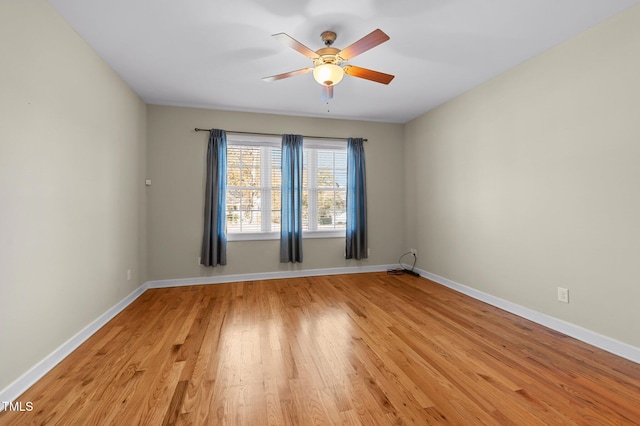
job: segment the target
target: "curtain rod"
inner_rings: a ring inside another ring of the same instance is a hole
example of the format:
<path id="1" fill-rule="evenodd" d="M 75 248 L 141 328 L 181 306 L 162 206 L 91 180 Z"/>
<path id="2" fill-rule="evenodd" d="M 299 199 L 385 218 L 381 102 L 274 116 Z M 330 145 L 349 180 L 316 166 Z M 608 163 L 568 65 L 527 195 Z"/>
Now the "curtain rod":
<path id="1" fill-rule="evenodd" d="M 226 133 L 237 134 L 249 135 L 262 136 L 282 136 L 281 134 L 267 133 L 248 132 L 240 131 L 226 131 Z M 333 140 L 343 140 L 347 142 L 348 138 L 334 137 L 316 136 L 302 136 L 310 139 Z M 199 132 L 204 131 L 209 132 L 210 129 L 195 128 L 194 131 Z M 369 139 L 363 139 L 365 142 Z"/>

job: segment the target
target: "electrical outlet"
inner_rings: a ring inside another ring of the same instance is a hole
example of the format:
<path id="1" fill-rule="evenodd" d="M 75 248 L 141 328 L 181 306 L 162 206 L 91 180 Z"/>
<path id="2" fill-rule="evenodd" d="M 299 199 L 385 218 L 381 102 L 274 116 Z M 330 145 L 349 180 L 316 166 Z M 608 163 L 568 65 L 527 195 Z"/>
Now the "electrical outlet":
<path id="1" fill-rule="evenodd" d="M 558 301 L 565 303 L 569 303 L 569 290 L 565 288 L 559 287 L 557 289 L 557 297 Z"/>
<path id="2" fill-rule="evenodd" d="M 369 257 L 371 254 L 370 248 L 367 248 L 367 256 Z"/>
<path id="3" fill-rule="evenodd" d="M 131 269 L 127 269 L 126 275 L 127 279 L 127 280 L 131 280 L 132 276 L 132 274 Z"/>
<path id="4" fill-rule="evenodd" d="M 201 257 L 198 257 L 197 259 L 198 265 L 201 265 L 202 264 Z"/>
<path id="5" fill-rule="evenodd" d="M 413 248 L 411 248 L 410 251 L 413 255 L 417 256 L 417 249 Z"/>

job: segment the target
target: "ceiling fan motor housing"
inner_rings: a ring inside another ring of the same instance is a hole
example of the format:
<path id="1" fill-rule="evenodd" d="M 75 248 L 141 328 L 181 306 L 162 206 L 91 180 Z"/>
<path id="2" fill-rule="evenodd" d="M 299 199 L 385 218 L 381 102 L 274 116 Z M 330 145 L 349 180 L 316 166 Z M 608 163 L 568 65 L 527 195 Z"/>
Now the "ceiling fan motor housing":
<path id="1" fill-rule="evenodd" d="M 318 50 L 316 52 L 319 57 L 313 61 L 315 66 L 329 63 L 338 65 L 344 61 L 339 56 L 340 50 L 336 48 L 330 47 L 326 47 Z"/>
<path id="2" fill-rule="evenodd" d="M 322 40 L 324 45 L 328 47 L 330 47 L 335 41 L 337 37 L 336 33 L 331 31 L 324 31 L 321 35 Z"/>

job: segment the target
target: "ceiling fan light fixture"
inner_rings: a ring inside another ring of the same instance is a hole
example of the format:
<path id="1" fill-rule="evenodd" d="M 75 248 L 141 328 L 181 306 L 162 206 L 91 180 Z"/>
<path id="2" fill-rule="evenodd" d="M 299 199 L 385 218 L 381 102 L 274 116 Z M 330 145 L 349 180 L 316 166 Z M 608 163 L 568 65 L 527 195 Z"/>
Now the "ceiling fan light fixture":
<path id="1" fill-rule="evenodd" d="M 312 72 L 315 80 L 322 86 L 322 97 L 323 101 L 333 98 L 333 87 L 341 81 L 345 74 L 383 84 L 389 84 L 395 76 L 364 68 L 353 66 L 346 63 L 356 56 L 361 54 L 390 39 L 381 29 L 377 29 L 369 34 L 341 50 L 332 46 L 336 38 L 336 33 L 329 31 L 325 31 L 321 35 L 325 47 L 314 51 L 285 33 L 274 34 L 273 37 L 289 47 L 297 51 L 313 61 L 314 67 L 310 67 L 262 78 L 267 82 L 274 81 Z"/>
<path id="2" fill-rule="evenodd" d="M 327 86 L 332 86 L 337 84 L 341 81 L 344 76 L 344 72 L 343 68 L 334 64 L 329 63 L 325 64 L 319 65 L 314 68 L 313 73 L 314 78 L 319 84 Z"/>

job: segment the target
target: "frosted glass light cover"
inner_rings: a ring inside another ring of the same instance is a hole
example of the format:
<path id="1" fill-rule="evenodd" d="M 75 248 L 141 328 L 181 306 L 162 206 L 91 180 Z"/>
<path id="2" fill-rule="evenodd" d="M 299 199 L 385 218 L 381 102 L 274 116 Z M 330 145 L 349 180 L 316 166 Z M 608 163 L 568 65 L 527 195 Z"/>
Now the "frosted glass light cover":
<path id="1" fill-rule="evenodd" d="M 344 71 L 340 66 L 333 64 L 324 64 L 315 67 L 313 72 L 314 78 L 318 83 L 329 86 L 337 84 L 341 81 L 344 75 Z"/>

